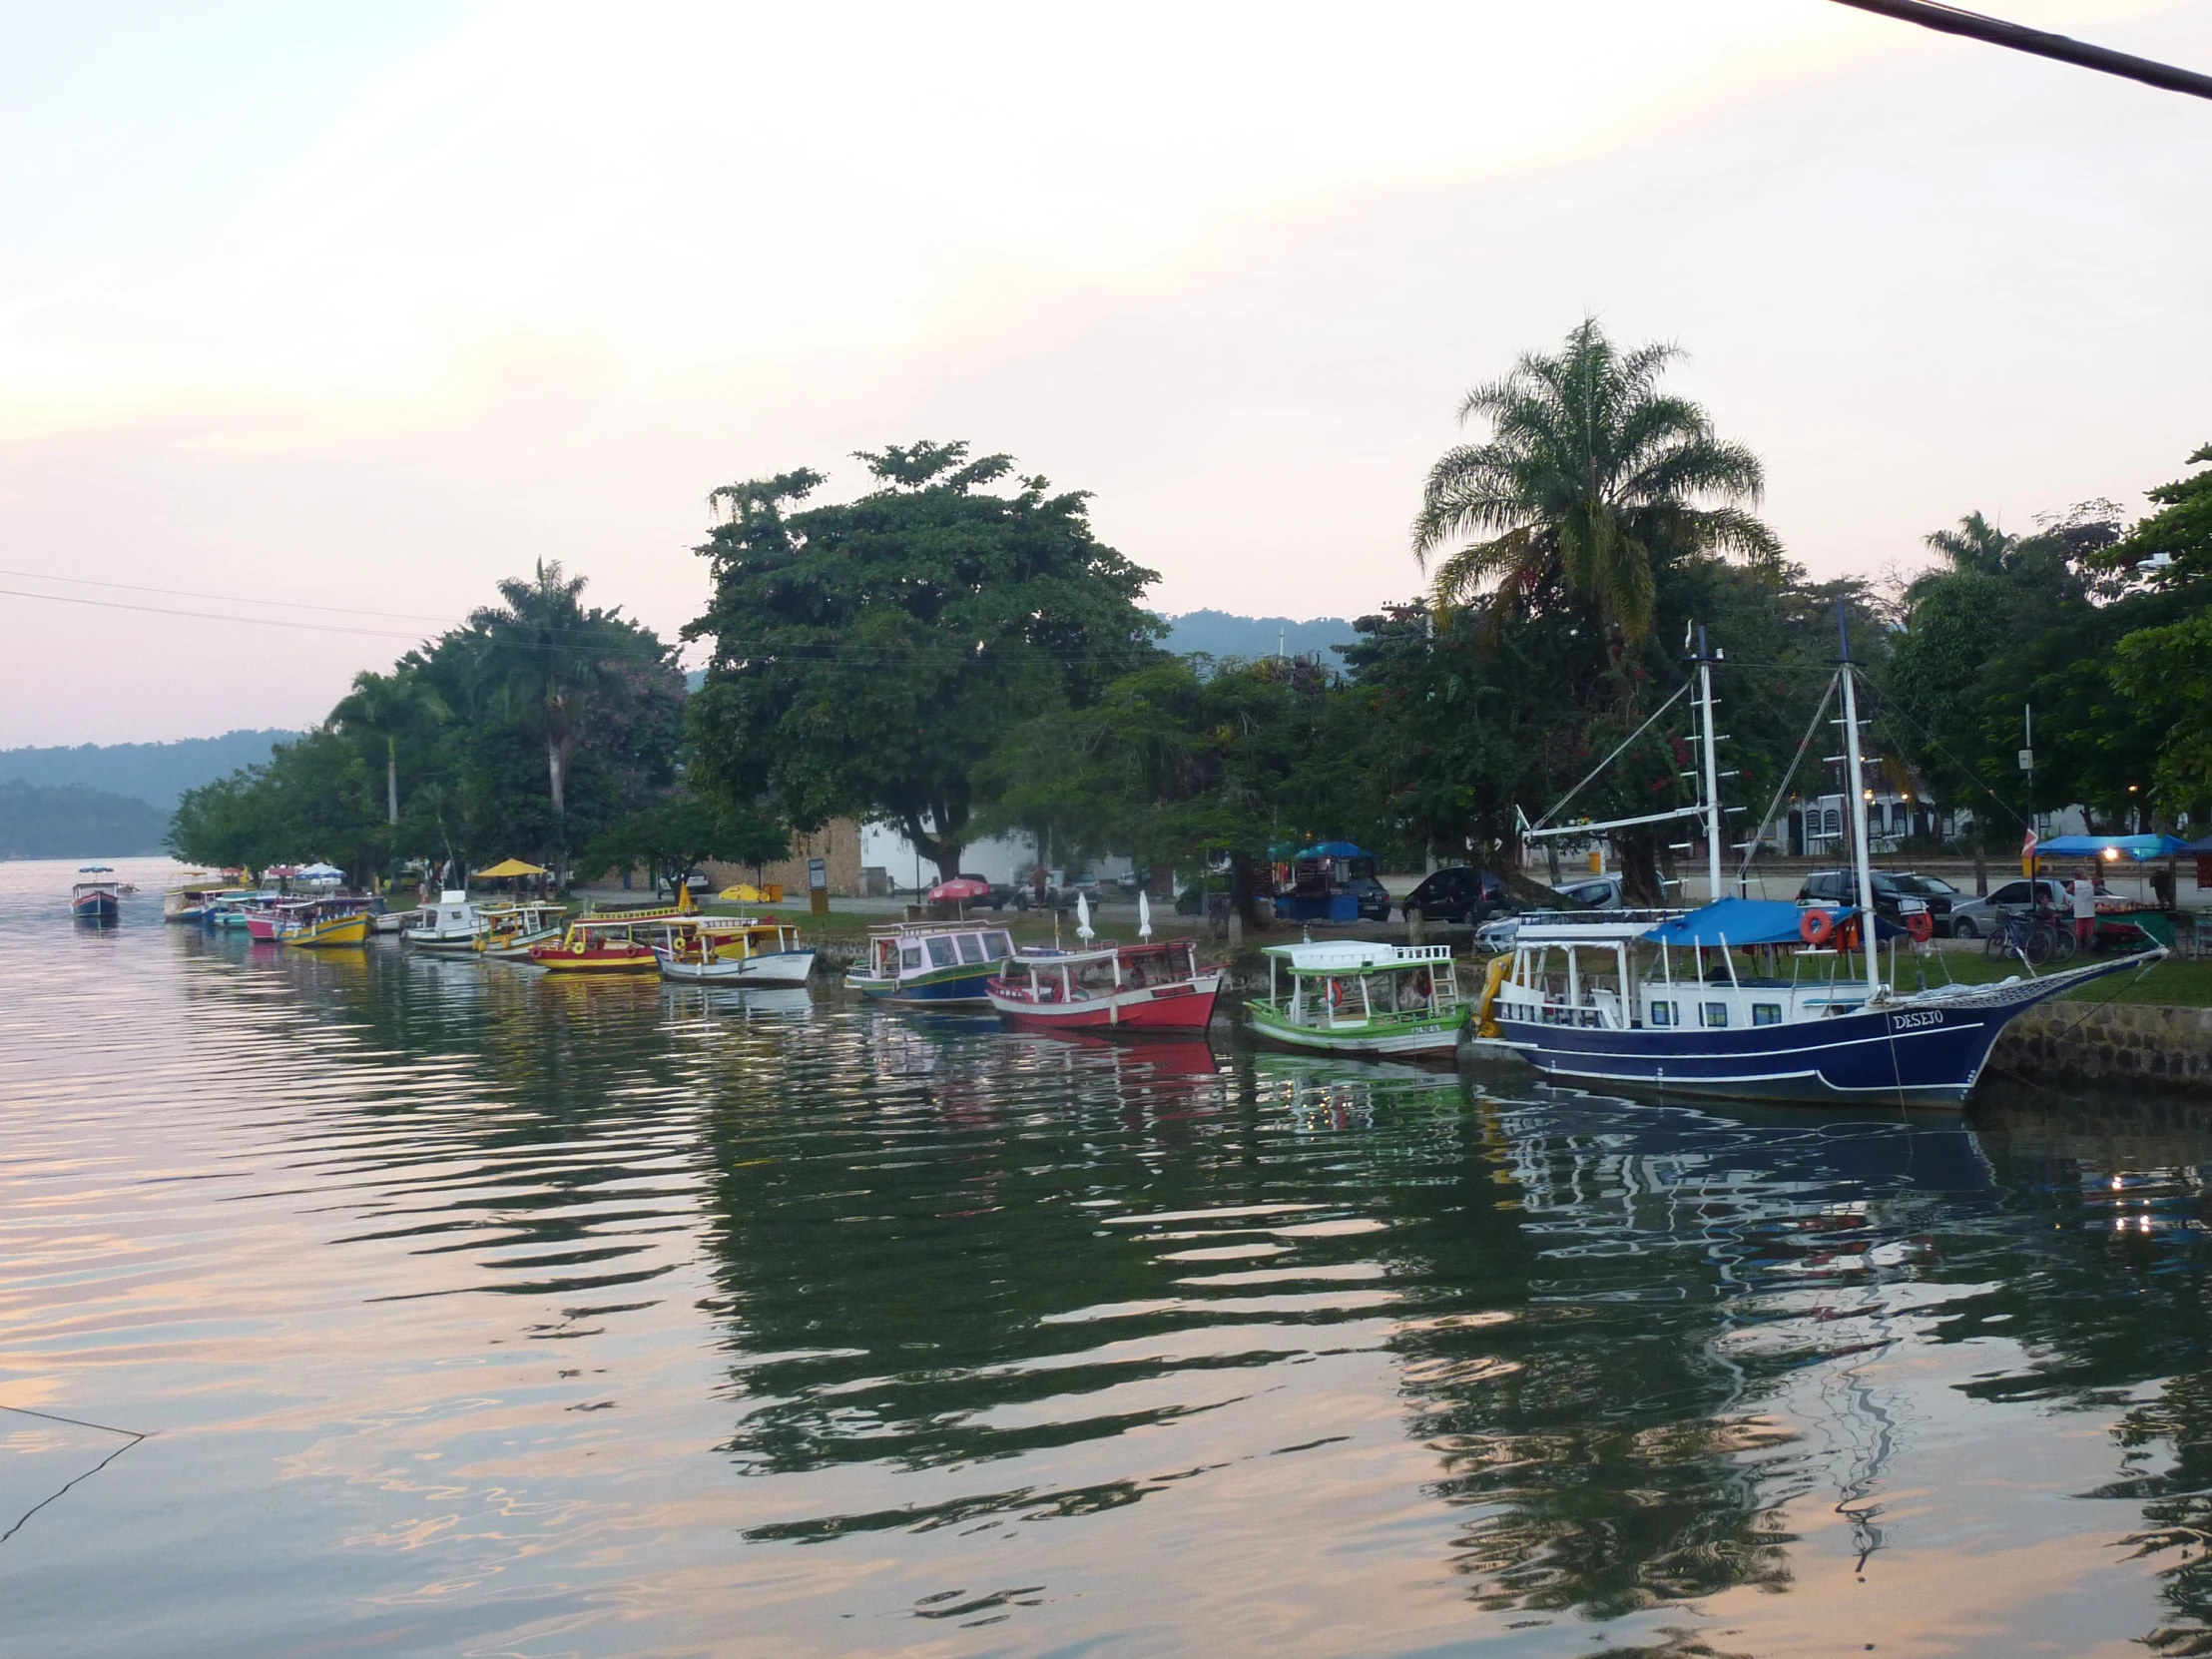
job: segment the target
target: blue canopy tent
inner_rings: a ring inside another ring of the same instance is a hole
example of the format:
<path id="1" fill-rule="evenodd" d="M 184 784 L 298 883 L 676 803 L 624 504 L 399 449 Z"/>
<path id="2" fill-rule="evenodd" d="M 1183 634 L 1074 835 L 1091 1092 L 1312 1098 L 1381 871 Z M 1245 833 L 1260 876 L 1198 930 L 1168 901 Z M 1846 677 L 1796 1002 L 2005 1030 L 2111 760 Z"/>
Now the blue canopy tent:
<path id="1" fill-rule="evenodd" d="M 1320 841 L 1293 854 L 1297 860 L 1333 858 L 1357 858 L 1369 856 L 1365 849 L 1354 843 L 1342 840 Z"/>
<path id="2" fill-rule="evenodd" d="M 2094 857 L 2113 860 L 2124 857 L 2140 862 L 2167 857 L 2191 850 L 2190 846 L 2169 833 L 2121 835 L 2069 835 L 2038 842 L 2033 850 L 2036 857 Z"/>
<path id="3" fill-rule="evenodd" d="M 1324 840 L 1298 850 L 1292 857 L 1299 867 L 1292 892 L 1278 894 L 1275 901 L 1276 914 L 1290 921 L 1353 921 L 1359 918 L 1359 899 L 1331 877 L 1334 862 L 1370 859 L 1371 855 L 1363 847 L 1345 840 Z"/>

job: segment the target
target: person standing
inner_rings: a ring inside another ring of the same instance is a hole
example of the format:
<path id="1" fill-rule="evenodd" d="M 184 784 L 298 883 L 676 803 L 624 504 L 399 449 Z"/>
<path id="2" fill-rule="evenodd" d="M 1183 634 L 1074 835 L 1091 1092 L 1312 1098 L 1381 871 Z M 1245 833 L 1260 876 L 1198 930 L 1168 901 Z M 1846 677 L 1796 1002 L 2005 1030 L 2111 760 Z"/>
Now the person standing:
<path id="1" fill-rule="evenodd" d="M 2079 945 L 2086 947 L 2093 943 L 2096 911 L 2096 884 L 2091 871 L 2086 870 L 2076 876 L 2070 886 L 2071 904 L 2075 936 Z"/>

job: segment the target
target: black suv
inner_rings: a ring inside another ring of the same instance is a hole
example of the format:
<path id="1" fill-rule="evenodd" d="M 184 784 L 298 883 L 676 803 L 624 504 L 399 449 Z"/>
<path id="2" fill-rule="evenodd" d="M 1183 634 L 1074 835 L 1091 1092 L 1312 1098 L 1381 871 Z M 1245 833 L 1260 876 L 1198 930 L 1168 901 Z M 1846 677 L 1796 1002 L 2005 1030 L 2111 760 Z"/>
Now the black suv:
<path id="1" fill-rule="evenodd" d="M 1440 869 L 1427 876 L 1403 901 L 1401 910 L 1408 915 L 1417 909 L 1425 920 L 1475 925 L 1510 906 L 1503 879 L 1495 873 L 1466 866 L 1456 866 Z"/>
<path id="2" fill-rule="evenodd" d="M 1858 891 L 1855 873 L 1847 869 L 1813 870 L 1806 878 L 1797 897 L 1799 905 L 1816 905 L 1835 908 L 1858 908 Z M 1921 894 L 1907 890 L 1898 880 L 1886 872 L 1874 871 L 1872 877 L 1876 910 L 1880 915 L 1896 920 L 1900 918 L 1905 900 L 1926 901 Z"/>

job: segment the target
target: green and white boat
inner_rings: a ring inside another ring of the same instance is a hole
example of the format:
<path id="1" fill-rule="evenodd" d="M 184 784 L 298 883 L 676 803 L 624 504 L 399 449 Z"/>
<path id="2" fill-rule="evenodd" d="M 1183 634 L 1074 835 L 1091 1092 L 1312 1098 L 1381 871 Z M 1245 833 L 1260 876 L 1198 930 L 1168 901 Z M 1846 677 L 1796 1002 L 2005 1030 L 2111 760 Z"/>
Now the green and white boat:
<path id="1" fill-rule="evenodd" d="M 1329 1052 L 1382 1055 L 1452 1054 L 1468 1021 L 1470 1005 L 1461 999 L 1448 945 L 1405 946 L 1357 941 L 1306 942 L 1265 947 L 1270 967 L 1270 995 L 1247 1003 L 1253 1033 L 1284 1044 Z"/>

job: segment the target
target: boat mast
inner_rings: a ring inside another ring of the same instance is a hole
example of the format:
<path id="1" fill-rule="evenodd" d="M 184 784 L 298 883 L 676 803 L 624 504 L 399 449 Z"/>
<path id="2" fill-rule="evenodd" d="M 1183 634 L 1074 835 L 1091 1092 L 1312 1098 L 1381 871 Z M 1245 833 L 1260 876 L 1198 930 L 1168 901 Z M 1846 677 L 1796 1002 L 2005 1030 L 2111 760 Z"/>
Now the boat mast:
<path id="1" fill-rule="evenodd" d="M 1708 903 L 1717 902 L 1721 899 L 1721 839 L 1722 816 L 1719 802 L 1716 745 L 1711 682 L 1712 655 L 1708 646 L 1705 626 L 1700 624 L 1697 629 L 1699 690 L 1703 739 L 1702 747 L 1703 787 L 1708 847 Z"/>
<path id="2" fill-rule="evenodd" d="M 1878 916 L 1872 887 L 1870 841 L 1862 769 L 1862 760 L 1855 690 L 1855 671 L 1851 657 L 1844 600 L 1838 597 L 1837 612 L 1841 650 L 1840 667 L 1843 695 L 1843 718 L 1846 729 L 1846 787 L 1852 829 L 1856 876 L 1862 920 L 1861 935 L 1865 958 L 1865 970 L 1870 1000 L 1880 999 L 1882 991 L 1877 944 Z"/>

